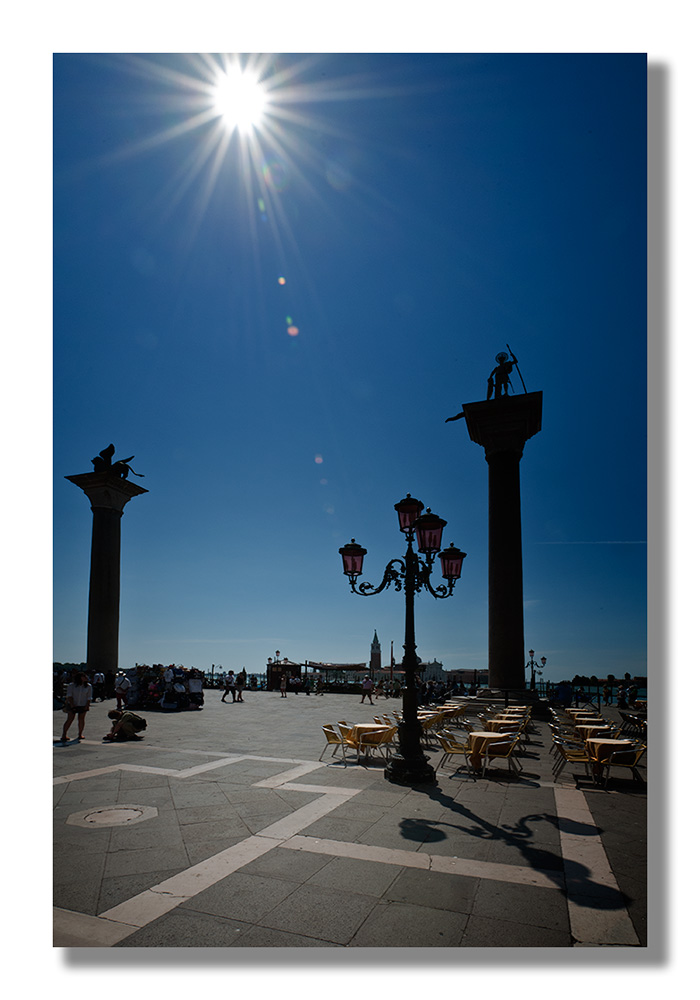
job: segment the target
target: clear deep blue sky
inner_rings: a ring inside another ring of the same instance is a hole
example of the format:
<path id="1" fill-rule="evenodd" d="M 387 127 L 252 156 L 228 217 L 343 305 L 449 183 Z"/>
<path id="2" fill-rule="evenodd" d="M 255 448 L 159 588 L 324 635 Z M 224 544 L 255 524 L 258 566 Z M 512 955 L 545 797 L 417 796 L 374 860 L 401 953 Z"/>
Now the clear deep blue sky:
<path id="1" fill-rule="evenodd" d="M 391 645 L 402 656 L 404 599 L 393 590 L 369 599 L 351 595 L 337 549 L 353 537 L 367 548 L 364 579 L 378 584 L 387 561 L 405 552 L 393 505 L 409 491 L 449 522 L 443 538 L 469 553 L 453 597 L 443 602 L 421 593 L 415 606 L 418 654 L 450 668 L 487 667 L 487 471 L 483 450 L 471 442 L 463 422 L 445 423 L 466 402 L 483 399 L 495 355 L 510 343 L 529 391 L 543 390 L 542 432 L 526 444 L 521 467 L 526 648 L 548 656 L 546 680 L 582 674 L 646 674 L 646 59 L 644 55 L 279 55 L 262 61 L 274 102 L 254 145 L 235 134 L 225 147 L 216 120 L 194 123 L 212 57 L 57 55 L 54 61 L 54 325 L 55 661 L 85 660 L 91 516 L 88 500 L 63 476 L 92 471 L 91 458 L 113 441 L 118 458 L 128 456 L 148 493 L 128 503 L 122 522 L 120 666 L 155 662 L 261 671 L 276 649 L 293 660 L 366 661 L 375 628 L 387 662 Z"/>

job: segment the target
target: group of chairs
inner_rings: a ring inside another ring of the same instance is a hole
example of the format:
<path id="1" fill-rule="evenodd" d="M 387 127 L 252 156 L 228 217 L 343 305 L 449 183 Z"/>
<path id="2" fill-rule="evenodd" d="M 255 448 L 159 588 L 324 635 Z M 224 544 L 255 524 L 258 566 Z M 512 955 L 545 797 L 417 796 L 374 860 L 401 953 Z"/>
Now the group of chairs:
<path id="1" fill-rule="evenodd" d="M 375 718 L 376 723 L 387 728 L 366 731 L 358 733 L 354 726 L 342 720 L 334 725 L 326 724 L 321 727 L 327 742 L 319 758 L 320 761 L 328 749 L 333 748 L 331 756 L 335 756 L 340 750 L 344 762 L 346 762 L 346 751 L 354 752 L 358 761 L 361 755 L 369 756 L 378 755 L 388 759 L 390 748 L 396 744 L 396 735 L 399 727 L 396 722 L 386 721 L 388 716 L 383 719 Z"/>
<path id="2" fill-rule="evenodd" d="M 642 716 L 637 715 L 618 709 L 622 722 L 621 730 L 623 734 L 635 735 L 645 741 L 647 733 L 647 720 Z"/>
<path id="3" fill-rule="evenodd" d="M 507 762 L 509 770 L 517 775 L 523 768 L 519 760 L 514 756 L 518 743 L 517 739 L 511 738 L 504 739 L 487 744 L 479 751 L 480 769 L 481 777 L 485 776 L 486 771 L 495 759 Z M 470 761 L 470 757 L 473 753 L 470 741 L 460 741 L 452 734 L 444 732 L 436 734 L 439 743 L 443 751 L 443 755 L 438 765 L 438 769 L 443 767 L 448 759 L 455 757 L 463 757 L 465 765 L 473 764 L 473 757 Z"/>
<path id="4" fill-rule="evenodd" d="M 590 779 L 605 776 L 603 787 L 607 788 L 611 767 L 619 767 L 629 769 L 636 780 L 643 781 L 638 768 L 647 748 L 645 743 L 637 740 L 620 750 L 612 752 L 603 760 L 599 762 L 592 757 L 586 740 L 579 734 L 573 721 L 559 714 L 550 708 L 551 719 L 549 723 L 552 745 L 550 752 L 554 757 L 552 769 L 555 782 L 567 764 L 583 764 L 586 776 Z M 624 731 L 624 726 L 601 723 L 595 734 L 611 739 L 618 739 Z M 596 767 L 599 773 L 593 772 Z"/>
<path id="5" fill-rule="evenodd" d="M 460 705 L 456 714 L 447 716 L 440 727 L 435 733 L 435 737 L 442 751 L 442 756 L 437 766 L 441 768 L 451 759 L 463 760 L 465 765 L 474 767 L 478 760 L 478 770 L 483 778 L 487 770 L 496 761 L 502 761 L 507 763 L 509 771 L 517 775 L 523 770 L 522 765 L 516 755 L 516 751 L 524 748 L 524 744 L 528 739 L 528 729 L 531 713 L 527 711 L 510 723 L 503 723 L 506 727 L 502 733 L 502 739 L 489 741 L 476 751 L 470 734 L 478 730 L 478 725 L 485 730 L 489 722 L 495 720 L 502 710 L 491 704 L 481 713 L 477 714 L 478 724 L 466 719 L 467 706 Z M 454 726 L 458 727 L 467 734 L 466 740 L 449 731 Z"/>

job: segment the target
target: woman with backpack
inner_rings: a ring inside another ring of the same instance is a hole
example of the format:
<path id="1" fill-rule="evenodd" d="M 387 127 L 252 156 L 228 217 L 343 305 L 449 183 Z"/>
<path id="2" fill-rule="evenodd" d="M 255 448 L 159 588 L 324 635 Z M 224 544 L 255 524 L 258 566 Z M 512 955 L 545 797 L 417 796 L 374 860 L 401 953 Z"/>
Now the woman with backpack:
<path id="1" fill-rule="evenodd" d="M 102 739 L 105 741 L 115 741 L 138 740 L 143 739 L 137 733 L 145 729 L 147 725 L 146 721 L 139 716 L 131 712 L 127 711 L 112 710 L 108 713 L 108 717 L 113 720 L 112 730 Z"/>

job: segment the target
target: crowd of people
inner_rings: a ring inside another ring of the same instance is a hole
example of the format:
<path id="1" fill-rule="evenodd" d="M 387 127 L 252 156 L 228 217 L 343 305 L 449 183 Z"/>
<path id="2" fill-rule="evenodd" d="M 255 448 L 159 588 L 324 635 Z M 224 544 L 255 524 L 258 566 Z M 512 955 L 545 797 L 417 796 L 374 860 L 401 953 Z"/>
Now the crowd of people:
<path id="1" fill-rule="evenodd" d="M 156 664 L 152 666 L 138 666 L 125 671 L 120 669 L 115 675 L 96 671 L 90 676 L 84 671 L 74 668 L 54 672 L 54 698 L 67 703 L 69 688 L 82 676 L 91 689 L 90 701 L 95 702 L 116 699 L 117 709 L 132 708 L 160 709 L 164 711 L 175 711 L 203 707 L 205 673 L 195 668 L 184 668 L 180 666 Z"/>

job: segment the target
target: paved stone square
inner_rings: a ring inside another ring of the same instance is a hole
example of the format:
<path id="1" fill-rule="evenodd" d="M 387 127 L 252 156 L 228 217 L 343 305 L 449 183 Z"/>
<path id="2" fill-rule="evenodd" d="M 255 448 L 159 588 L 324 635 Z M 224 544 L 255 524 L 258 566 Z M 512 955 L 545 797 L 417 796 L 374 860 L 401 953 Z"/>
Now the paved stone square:
<path id="1" fill-rule="evenodd" d="M 503 948 L 642 947 L 646 945 L 646 789 L 624 772 L 614 772 L 606 791 L 583 779 L 583 767 L 572 766 L 553 781 L 548 726 L 537 719 L 520 760 L 524 770 L 514 777 L 500 761 L 483 778 L 450 764 L 439 771 L 437 785 L 407 789 L 384 780 L 382 760 L 355 761 L 324 753 L 323 723 L 362 722 L 401 706 L 392 698 L 371 706 L 353 695 L 290 695 L 285 699 L 273 692 L 246 692 L 243 704 L 222 703 L 216 691 L 207 691 L 203 710 L 170 714 L 142 712 L 149 725 L 140 743 L 103 744 L 113 701 L 91 706 L 83 741 L 54 746 L 54 943 L 56 947 L 329 948 Z M 59 737 L 64 715 L 54 712 L 54 741 Z M 429 753 L 435 766 L 443 755 L 437 747 Z"/>

